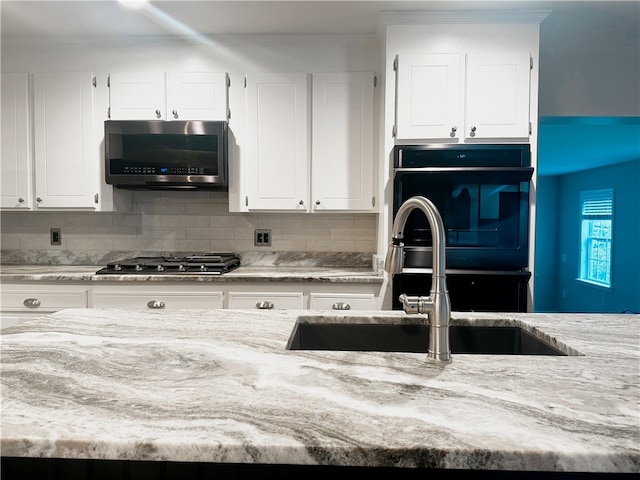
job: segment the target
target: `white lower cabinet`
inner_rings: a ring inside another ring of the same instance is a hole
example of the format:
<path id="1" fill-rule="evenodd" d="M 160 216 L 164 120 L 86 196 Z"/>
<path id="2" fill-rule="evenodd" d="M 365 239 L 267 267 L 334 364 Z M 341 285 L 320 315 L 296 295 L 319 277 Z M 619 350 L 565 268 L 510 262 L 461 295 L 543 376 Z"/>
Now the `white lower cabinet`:
<path id="1" fill-rule="evenodd" d="M 227 309 L 263 309 L 267 310 L 276 309 L 305 309 L 304 292 L 236 292 L 232 291 L 228 293 Z"/>
<path id="2" fill-rule="evenodd" d="M 88 292 L 86 288 L 80 285 L 58 285 L 40 284 L 35 287 L 24 284 L 3 284 L 0 296 L 0 323 L 2 329 L 9 326 L 15 325 L 24 321 L 61 310 L 67 308 L 88 308 Z"/>
<path id="3" fill-rule="evenodd" d="M 310 293 L 309 300 L 309 309 L 314 310 L 371 310 L 375 309 L 375 296 L 373 293 L 351 294 L 347 293 L 343 294 L 337 293 Z"/>
<path id="4" fill-rule="evenodd" d="M 265 287 L 262 283 L 244 283 L 240 285 L 229 283 L 196 284 L 183 282 L 172 284 L 161 282 L 132 282 L 112 284 L 78 283 L 59 283 L 53 284 L 33 282 L 29 283 L 2 284 L 0 295 L 1 329 L 27 320 L 68 308 L 116 308 L 152 311 L 183 309 L 253 309 L 276 310 L 280 309 L 303 310 L 376 310 L 380 285 L 373 284 L 321 285 L 314 283 L 279 284 L 274 282 Z"/>
<path id="5" fill-rule="evenodd" d="M 138 285 L 128 286 L 104 286 L 94 287 L 91 297 L 90 306 L 94 308 L 118 308 L 144 310 L 187 309 L 191 308 L 200 309 L 223 309 L 223 293 L 208 286 L 183 286 L 175 287 Z"/>

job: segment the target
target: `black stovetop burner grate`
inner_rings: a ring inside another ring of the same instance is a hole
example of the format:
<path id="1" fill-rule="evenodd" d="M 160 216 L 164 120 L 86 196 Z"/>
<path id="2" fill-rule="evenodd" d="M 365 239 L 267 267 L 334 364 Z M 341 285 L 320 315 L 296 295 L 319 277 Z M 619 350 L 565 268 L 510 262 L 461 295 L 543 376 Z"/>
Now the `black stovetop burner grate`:
<path id="1" fill-rule="evenodd" d="M 103 268 L 97 271 L 96 274 L 136 274 L 159 275 L 184 274 L 204 274 L 217 275 L 226 273 L 240 266 L 240 260 L 236 253 L 196 253 L 180 256 L 171 255 L 165 256 L 142 256 L 110 262 Z"/>

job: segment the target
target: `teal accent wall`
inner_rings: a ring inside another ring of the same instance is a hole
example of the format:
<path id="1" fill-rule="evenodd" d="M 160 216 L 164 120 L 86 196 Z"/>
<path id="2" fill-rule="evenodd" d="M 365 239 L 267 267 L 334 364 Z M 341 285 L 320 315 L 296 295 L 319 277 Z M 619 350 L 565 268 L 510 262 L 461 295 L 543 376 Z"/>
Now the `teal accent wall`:
<path id="1" fill-rule="evenodd" d="M 553 177 L 539 177 L 538 190 L 534 303 L 534 311 L 587 312 L 621 313 L 627 311 L 640 312 L 640 159 Z M 614 188 L 614 219 L 613 242 L 612 287 L 606 288 L 583 283 L 577 280 L 580 257 L 580 190 Z"/>
<path id="2" fill-rule="evenodd" d="M 552 312 L 557 311 L 557 288 L 558 266 L 561 260 L 558 250 L 559 200 L 558 201 L 560 176 L 539 176 L 537 184 L 537 204 L 536 208 L 537 214 L 535 250 L 534 287 L 534 307 L 536 312 Z"/>

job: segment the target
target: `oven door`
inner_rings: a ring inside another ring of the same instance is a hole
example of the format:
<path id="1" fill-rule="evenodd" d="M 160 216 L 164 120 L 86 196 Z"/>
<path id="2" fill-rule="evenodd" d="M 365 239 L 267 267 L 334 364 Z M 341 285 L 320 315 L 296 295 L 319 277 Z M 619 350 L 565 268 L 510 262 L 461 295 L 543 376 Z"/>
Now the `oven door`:
<path id="1" fill-rule="evenodd" d="M 529 188 L 533 167 L 429 167 L 425 168 L 400 168 L 395 170 L 394 185 L 394 216 L 403 202 L 414 196 L 428 197 L 440 211 L 446 231 L 446 268 L 497 270 L 517 270 L 526 268 L 528 263 L 529 205 Z M 431 233 L 428 222 L 422 212 L 416 210 L 409 215 L 403 234 L 405 246 L 405 268 L 428 268 L 432 265 Z"/>

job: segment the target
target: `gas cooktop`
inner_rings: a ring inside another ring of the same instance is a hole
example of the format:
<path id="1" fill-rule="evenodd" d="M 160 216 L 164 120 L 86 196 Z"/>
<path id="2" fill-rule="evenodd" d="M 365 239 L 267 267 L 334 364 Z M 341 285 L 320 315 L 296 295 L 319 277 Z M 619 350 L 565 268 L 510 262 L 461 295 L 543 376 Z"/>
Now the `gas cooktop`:
<path id="1" fill-rule="evenodd" d="M 97 271 L 96 274 L 131 274 L 162 275 L 183 275 L 187 274 L 210 275 L 220 275 L 228 272 L 240 266 L 240 258 L 234 253 L 201 253 L 181 256 L 174 255 L 149 257 L 141 256 L 107 263 L 107 266 Z"/>

